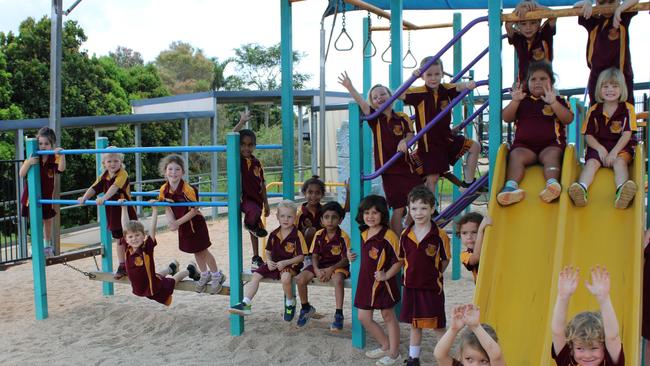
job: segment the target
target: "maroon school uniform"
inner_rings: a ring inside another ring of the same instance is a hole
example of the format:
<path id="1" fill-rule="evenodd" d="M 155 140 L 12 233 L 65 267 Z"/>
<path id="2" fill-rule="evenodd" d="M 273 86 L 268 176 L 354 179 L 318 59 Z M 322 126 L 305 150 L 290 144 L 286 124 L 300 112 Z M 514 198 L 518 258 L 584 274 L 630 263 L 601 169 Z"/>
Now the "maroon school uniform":
<path id="1" fill-rule="evenodd" d="M 269 234 L 265 250 L 271 251 L 271 259 L 275 262 L 295 258 L 296 256 L 308 254 L 308 247 L 302 234 L 295 226 L 287 238 L 281 238 L 280 227 Z M 299 272 L 302 267 L 303 263 L 301 262 L 285 268 L 282 271 L 269 269 L 266 263 L 253 272 L 258 273 L 264 277 L 279 280 L 281 272 L 289 272 L 293 277 Z"/>
<path id="2" fill-rule="evenodd" d="M 198 213 L 189 221 L 179 226 L 178 231 L 179 249 L 184 252 L 189 253 L 198 253 L 210 247 L 211 243 L 205 219 L 199 210 Z M 198 202 L 198 190 L 185 182 L 181 179 L 176 189 L 173 191 L 168 182 L 162 185 L 159 192 L 158 200 L 169 202 Z M 182 206 L 184 207 L 170 207 L 176 220 L 179 219 L 185 215 L 190 211 L 191 207 Z"/>
<path id="3" fill-rule="evenodd" d="M 295 224 L 299 231 L 304 235 L 306 230 L 312 227 L 319 231 L 322 228 L 321 223 L 321 212 L 320 214 L 321 205 L 322 204 L 318 203 L 315 215 L 307 208 L 308 203 L 306 201 L 298 208 L 295 221 Z"/>
<path id="4" fill-rule="evenodd" d="M 478 272 L 479 265 L 478 263 L 473 265 L 469 264 L 469 260 L 473 252 L 473 249 L 467 248 L 466 251 L 462 252 L 460 258 L 461 262 L 465 267 L 467 270 L 472 272 L 473 278 L 475 283 L 476 283 Z"/>
<path id="5" fill-rule="evenodd" d="M 368 239 L 368 230 L 362 232 L 362 240 L 361 249 L 359 254 L 360 266 L 360 270 L 358 275 L 357 288 L 354 301 L 354 306 L 360 309 L 368 310 L 375 309 L 388 309 L 393 308 L 400 299 L 400 295 L 396 277 L 395 276 L 386 281 L 379 281 L 375 280 L 375 272 L 381 270 L 386 271 L 394 264 L 398 261 L 397 250 L 398 252 L 399 241 L 396 234 L 391 230 L 384 226 L 380 232 Z"/>
<path id="6" fill-rule="evenodd" d="M 596 103 L 595 94 L 595 88 L 597 79 L 601 72 L 611 67 L 615 67 L 621 70 L 624 74 L 628 91 L 628 102 L 634 103 L 633 90 L 633 72 L 631 64 L 628 29 L 631 19 L 638 12 L 625 12 L 621 14 L 620 28 L 614 28 L 612 25 L 612 18 L 595 16 L 587 19 L 581 16 L 578 21 L 588 32 L 588 39 L 586 51 L 587 64 L 590 69 L 588 85 L 589 93 L 591 104 Z"/>
<path id="7" fill-rule="evenodd" d="M 246 225 L 253 227 L 262 227 L 261 216 L 264 203 L 263 190 L 265 182 L 263 168 L 260 161 L 252 155 L 247 158 L 241 156 L 241 170 L 242 198 L 241 209 L 244 213 L 244 221 Z"/>
<path id="8" fill-rule="evenodd" d="M 642 329 L 642 335 L 646 340 L 650 340 L 650 245 L 647 245 L 644 251 L 644 256 L 643 299 Z"/>
<path id="9" fill-rule="evenodd" d="M 566 126 L 560 122 L 554 113 L 551 106 L 547 104 L 540 98 L 535 97 L 531 95 L 527 95 L 520 103 L 516 112 L 515 121 L 516 130 L 514 140 L 510 150 L 520 147 L 526 148 L 538 154 L 547 147 L 552 146 L 556 146 L 564 150 L 566 143 Z M 557 96 L 555 99 L 567 108 L 570 108 L 563 98 Z"/>
<path id="10" fill-rule="evenodd" d="M 571 354 L 571 349 L 567 343 L 557 355 L 552 345 L 552 357 L 555 361 L 557 366 L 574 366 L 579 364 L 575 360 Z M 618 362 L 614 363 L 611 356 L 605 347 L 605 357 L 603 361 L 599 366 L 624 366 L 625 362 L 623 349 L 621 344 L 621 349 Z"/>
<path id="11" fill-rule="evenodd" d="M 313 241 L 309 250 L 310 253 L 318 255 L 318 259 L 319 269 L 324 269 L 332 266 L 338 263 L 343 259 L 347 258 L 347 251 L 350 246 L 350 240 L 348 235 L 338 227 L 337 228 L 334 237 L 328 239 L 327 230 L 323 228 L 315 233 Z M 337 268 L 334 273 L 343 273 L 345 278 L 349 277 L 349 266 Z M 315 273 L 312 264 L 304 269 L 313 273 Z"/>
<path id="12" fill-rule="evenodd" d="M 407 134 L 413 132 L 412 127 L 413 123 L 409 116 L 405 113 L 392 111 L 390 119 L 383 112 L 375 119 L 367 121 L 373 133 L 375 169 L 379 169 L 382 166 L 397 152 L 397 148 L 401 140 L 405 138 Z M 416 172 L 414 167 L 409 162 L 408 155 L 404 155 L 392 165 L 386 169 L 382 175 L 382 181 L 384 190 L 389 207 L 394 208 L 406 207 L 408 194 L 414 187 L 422 184 L 422 180 Z M 376 112 L 371 107 L 371 113 Z"/>
<path id="13" fill-rule="evenodd" d="M 139 248 L 135 249 L 128 245 L 124 239 L 120 240 L 126 248 L 126 268 L 128 277 L 131 283 L 133 294 L 151 299 L 168 306 L 172 301 L 172 295 L 175 285 L 175 279 L 168 277 L 163 277 L 155 272 L 154 255 L 154 248 L 158 243 L 148 235 L 144 242 Z"/>
<path id="14" fill-rule="evenodd" d="M 41 199 L 52 199 L 54 188 L 55 174 L 60 174 L 58 167 L 60 161 L 60 157 L 55 155 L 44 155 L 39 158 L 40 166 L 41 194 Z M 27 184 L 26 184 L 21 198 L 22 212 L 22 217 L 29 217 L 29 196 Z M 57 212 L 51 205 L 42 205 L 42 219 L 49 219 L 55 216 Z"/>
<path id="15" fill-rule="evenodd" d="M 513 45 L 517 54 L 518 62 L 518 79 L 521 84 L 526 82 L 529 63 L 546 60 L 551 63 L 553 59 L 553 37 L 556 33 L 556 27 L 551 25 L 549 20 L 544 22 L 530 41 L 520 33 L 515 32 L 512 37 L 508 37 L 509 44 Z"/>
<path id="16" fill-rule="evenodd" d="M 91 187 L 96 193 L 106 193 L 112 185 L 119 187 L 117 191 L 109 200 L 116 201 L 120 199 L 131 200 L 130 189 L 130 184 L 128 174 L 124 168 L 122 168 L 113 175 L 112 177 L 107 170 L 95 181 Z M 122 238 L 123 235 L 121 223 L 121 206 L 105 206 L 108 228 L 111 232 L 114 239 Z M 129 206 L 127 210 L 130 220 L 137 220 L 137 215 L 133 206 Z"/>
<path id="17" fill-rule="evenodd" d="M 449 241 L 446 233 L 437 227 L 435 223 L 431 222 L 431 230 L 419 242 L 413 231 L 413 224 L 404 230 L 400 238 L 399 259 L 404 261 L 402 310 L 400 314 L 400 322 L 408 323 L 417 328 L 431 328 L 438 329 L 446 327 L 446 321 L 444 305 L 445 299 L 444 294 L 442 261 L 449 261 L 450 255 Z"/>
<path id="18" fill-rule="evenodd" d="M 617 108 L 610 118 L 603 110 L 603 103 L 598 103 L 592 106 L 589 110 L 582 126 L 582 133 L 585 135 L 591 135 L 609 152 L 617 143 L 624 131 L 633 131 L 632 136 L 624 148 L 619 153 L 619 157 L 622 154 L 630 154 L 624 158 L 631 160 L 634 155 L 634 149 L 637 143 L 634 133 L 637 130 L 635 109 L 632 104 L 625 102 L 620 102 Z M 587 146 L 585 160 L 593 159 L 600 160 L 597 150 Z"/>

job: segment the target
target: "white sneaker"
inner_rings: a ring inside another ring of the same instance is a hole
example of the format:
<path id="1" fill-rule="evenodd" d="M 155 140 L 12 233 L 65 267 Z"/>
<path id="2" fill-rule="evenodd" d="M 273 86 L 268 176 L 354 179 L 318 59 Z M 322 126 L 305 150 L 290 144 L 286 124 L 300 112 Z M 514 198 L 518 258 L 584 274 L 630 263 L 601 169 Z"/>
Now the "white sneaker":
<path id="1" fill-rule="evenodd" d="M 210 272 L 203 272 L 205 273 L 201 273 L 200 277 L 196 284 L 195 289 L 195 291 L 200 293 L 205 291 L 206 288 L 212 277 Z"/>
<path id="2" fill-rule="evenodd" d="M 400 357 L 399 353 L 395 358 L 391 358 L 391 357 L 387 355 L 378 360 L 375 364 L 377 366 L 382 366 L 393 365 L 397 364 L 400 358 Z"/>
<path id="3" fill-rule="evenodd" d="M 223 288 L 223 284 L 226 280 L 226 276 L 219 270 L 218 272 L 214 273 L 212 273 L 211 278 L 211 293 L 215 294 L 219 294 Z"/>
<path id="4" fill-rule="evenodd" d="M 375 348 L 377 349 L 370 350 L 365 353 L 366 357 L 373 359 L 378 359 L 384 357 L 386 354 L 386 352 L 380 348 Z"/>

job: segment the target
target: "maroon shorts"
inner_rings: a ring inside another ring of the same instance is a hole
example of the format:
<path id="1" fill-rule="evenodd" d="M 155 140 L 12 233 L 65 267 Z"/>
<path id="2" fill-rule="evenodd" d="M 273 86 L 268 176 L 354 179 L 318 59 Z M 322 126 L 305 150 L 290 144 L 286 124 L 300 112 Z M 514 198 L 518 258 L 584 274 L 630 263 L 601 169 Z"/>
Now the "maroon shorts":
<path id="1" fill-rule="evenodd" d="M 444 307 L 444 293 L 437 294 L 437 290 L 408 288 L 404 287 L 402 305 L 400 316 L 400 322 L 408 323 L 417 328 L 445 329 L 446 325 L 446 319 Z"/>
<path id="2" fill-rule="evenodd" d="M 349 270 L 349 266 L 346 266 L 346 267 L 334 269 L 334 273 L 341 273 L 344 275 L 344 279 L 345 279 L 349 278 L 350 274 Z M 302 272 L 306 271 L 311 272 L 315 277 L 315 272 L 313 266 L 314 265 L 309 265 L 302 270 Z"/>
<path id="3" fill-rule="evenodd" d="M 474 140 L 468 139 L 461 135 L 455 135 L 451 137 L 451 142 L 448 148 L 447 153 L 448 161 L 449 165 L 453 165 L 473 146 Z"/>
<path id="4" fill-rule="evenodd" d="M 354 302 L 354 306 L 363 310 L 371 310 L 392 309 L 400 300 L 400 296 L 399 289 L 395 276 L 389 280 L 380 282 L 374 292 L 374 298 L 373 296 L 373 288 L 367 288 L 357 287 Z"/>
<path id="5" fill-rule="evenodd" d="M 559 144 L 555 142 L 547 144 L 535 145 L 515 141 L 510 148 L 510 152 L 517 148 L 525 148 L 532 151 L 538 156 L 542 151 L 548 147 L 559 147 L 563 152 L 566 146 L 565 144 Z"/>
<path id="6" fill-rule="evenodd" d="M 634 154 L 634 147 L 627 146 L 618 153 L 617 157 L 620 157 L 627 161 L 628 165 L 633 160 Z M 591 147 L 587 147 L 585 158 L 585 162 L 591 159 L 594 159 L 603 164 L 601 160 L 597 151 Z"/>
<path id="7" fill-rule="evenodd" d="M 404 174 L 405 175 L 397 174 L 382 174 L 382 183 L 388 205 L 391 208 L 400 208 L 408 206 L 408 195 L 413 188 L 423 184 L 423 181 L 421 177 L 414 173 Z"/>
<path id="8" fill-rule="evenodd" d="M 449 169 L 449 161 L 447 155 L 447 147 L 443 144 L 429 144 L 428 151 L 418 148 L 418 155 L 422 162 L 422 166 L 423 176 L 437 174 L 439 175 L 448 171 Z"/>
<path id="9" fill-rule="evenodd" d="M 255 227 L 259 226 L 263 228 L 261 219 L 262 211 L 262 207 L 256 202 L 248 199 L 244 199 L 241 203 L 241 210 L 244 214 L 244 224 L 251 227 Z"/>
<path id="10" fill-rule="evenodd" d="M 42 216 L 43 220 L 50 219 L 54 217 L 57 213 L 55 209 L 54 209 L 52 205 L 42 205 Z M 29 218 L 29 207 L 25 205 L 22 205 L 22 211 L 21 216 Z"/>
<path id="11" fill-rule="evenodd" d="M 198 253 L 210 247 L 211 243 L 206 223 L 204 217 L 197 215 L 190 222 L 183 224 L 181 228 L 178 229 L 179 248 L 182 252 L 189 253 Z"/>
<path id="12" fill-rule="evenodd" d="M 302 263 L 294 265 L 289 267 L 285 267 L 282 271 L 277 270 L 270 270 L 266 263 L 252 272 L 262 275 L 263 278 L 269 278 L 275 280 L 280 280 L 281 272 L 289 272 L 293 278 L 300 272 L 300 268 L 302 267 Z"/>
<path id="13" fill-rule="evenodd" d="M 159 290 L 155 294 L 151 296 L 147 296 L 147 298 L 154 300 L 158 302 L 167 306 L 171 305 L 172 299 L 172 294 L 174 290 L 175 284 L 175 280 L 170 277 L 163 277 L 160 275 L 156 274 L 161 281 Z"/>
<path id="14" fill-rule="evenodd" d="M 643 278 L 643 304 L 642 311 L 643 309 L 642 320 L 642 335 L 646 340 L 650 340 L 650 244 L 645 249 L 644 256 L 645 258 Z"/>

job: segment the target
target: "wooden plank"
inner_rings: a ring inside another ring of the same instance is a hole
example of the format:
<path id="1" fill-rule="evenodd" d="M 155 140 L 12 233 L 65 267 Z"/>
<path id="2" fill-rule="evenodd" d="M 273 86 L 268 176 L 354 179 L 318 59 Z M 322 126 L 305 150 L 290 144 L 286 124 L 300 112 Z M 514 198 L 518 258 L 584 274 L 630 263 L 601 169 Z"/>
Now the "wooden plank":
<path id="1" fill-rule="evenodd" d="M 503 14 L 501 17 L 503 22 L 514 22 L 526 20 L 543 19 L 548 18 L 567 17 L 578 16 L 582 15 L 582 7 L 576 7 L 574 8 L 552 9 L 548 10 L 544 9 L 527 12 L 523 18 L 519 18 L 516 14 L 512 13 L 508 14 Z M 618 5 L 614 5 L 612 6 L 608 5 L 606 6 L 594 6 L 592 16 L 601 15 L 612 15 Z M 625 11 L 627 12 L 650 10 L 650 2 L 644 2 L 636 5 Z"/>
<path id="2" fill-rule="evenodd" d="M 58 256 L 51 257 L 47 257 L 45 263 L 46 266 L 54 265 L 72 261 L 80 259 L 85 258 L 102 255 L 102 247 L 94 247 L 80 250 L 74 251 L 65 252 Z"/>
<path id="3" fill-rule="evenodd" d="M 451 28 L 453 27 L 453 23 L 442 23 L 438 24 L 433 24 L 418 26 L 414 29 L 410 29 L 405 26 L 402 28 L 405 30 L 421 30 L 432 29 L 447 28 Z M 390 30 L 390 26 L 373 26 L 372 28 L 371 26 L 371 31 L 388 31 Z"/>
<path id="4" fill-rule="evenodd" d="M 311 286 L 330 287 L 334 287 L 333 281 L 326 282 L 322 282 L 315 278 L 308 284 Z M 242 280 L 249 283 L 252 279 L 252 272 L 249 270 L 244 270 L 242 273 Z M 271 283 L 280 284 L 281 282 L 277 280 L 265 278 L 260 281 L 263 283 Z M 351 282 L 349 278 L 344 281 L 344 288 L 351 288 Z M 294 280 L 295 283 L 295 277 Z"/>
<path id="5" fill-rule="evenodd" d="M 130 282 L 126 276 L 118 280 L 114 279 L 112 273 L 102 272 L 89 272 L 96 277 L 90 279 L 90 280 L 130 285 Z M 195 292 L 195 281 L 189 280 L 184 280 L 176 283 L 175 290 Z M 230 295 L 230 287 L 224 286 L 219 293 L 215 293 L 221 295 Z M 206 290 L 202 293 L 207 293 L 213 295 L 215 294 L 212 290 L 211 286 L 207 286 Z"/>

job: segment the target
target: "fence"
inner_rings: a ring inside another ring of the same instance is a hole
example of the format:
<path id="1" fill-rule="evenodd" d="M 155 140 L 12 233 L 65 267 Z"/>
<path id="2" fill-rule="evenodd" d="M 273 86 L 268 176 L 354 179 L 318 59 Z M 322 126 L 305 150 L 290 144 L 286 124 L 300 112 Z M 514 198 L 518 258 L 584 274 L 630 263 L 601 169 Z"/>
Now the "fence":
<path id="1" fill-rule="evenodd" d="M 22 161 L 18 160 L 2 160 L 0 163 L 0 265 L 24 260 L 30 258 L 30 254 L 28 248 L 25 222 L 21 218 L 22 211 L 20 201 L 20 184 L 19 171 Z"/>

